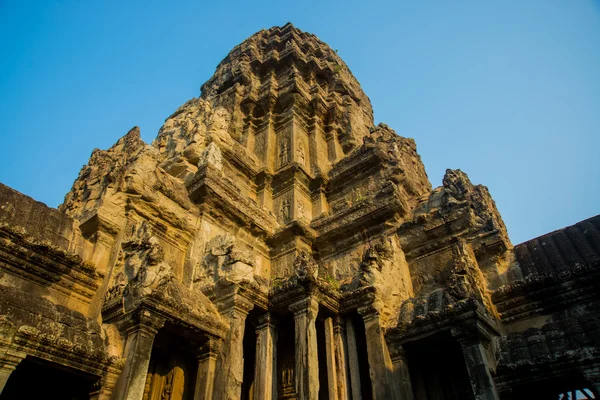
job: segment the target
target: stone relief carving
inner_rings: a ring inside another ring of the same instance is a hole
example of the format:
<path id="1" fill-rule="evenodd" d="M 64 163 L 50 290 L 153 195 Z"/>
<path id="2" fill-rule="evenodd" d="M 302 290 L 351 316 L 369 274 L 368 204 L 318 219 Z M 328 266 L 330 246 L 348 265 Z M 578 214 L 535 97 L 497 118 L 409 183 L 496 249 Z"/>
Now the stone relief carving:
<path id="1" fill-rule="evenodd" d="M 208 133 L 215 133 L 219 136 L 224 137 L 228 136 L 227 132 L 228 132 L 231 121 L 231 116 L 229 112 L 224 108 L 218 106 L 212 113 L 209 118 L 208 125 Z"/>
<path id="2" fill-rule="evenodd" d="M 447 289 L 450 295 L 457 300 L 463 300 L 469 298 L 474 298 L 481 302 L 489 308 L 493 308 L 485 280 L 472 251 L 463 239 L 458 239 L 452 250 L 454 259 L 453 266 L 447 285 Z"/>
<path id="3" fill-rule="evenodd" d="M 333 203 L 331 207 L 334 214 L 336 214 L 348 209 L 352 206 L 350 199 L 346 198 L 343 198 Z"/>
<path id="4" fill-rule="evenodd" d="M 283 137 L 280 142 L 279 151 L 279 167 L 281 167 L 289 163 L 290 159 L 289 160 L 290 154 L 289 155 L 290 150 L 289 147 L 288 138 L 287 137 Z"/>
<path id="5" fill-rule="evenodd" d="M 302 201 L 299 201 L 298 204 L 298 219 L 305 219 L 306 217 L 305 209 L 304 204 Z"/>
<path id="6" fill-rule="evenodd" d="M 289 221 L 291 217 L 291 201 L 288 199 L 284 199 L 281 204 L 280 212 L 283 224 L 284 223 L 290 222 Z"/>
<path id="7" fill-rule="evenodd" d="M 128 305 L 135 307 L 141 298 L 163 288 L 174 278 L 171 267 L 164 261 L 164 253 L 159 241 L 152 233 L 152 227 L 144 220 L 139 224 L 130 227 L 121 245 L 121 249 L 115 267 L 115 273 L 112 283 L 105 296 L 106 302 L 122 295 Z"/>
<path id="8" fill-rule="evenodd" d="M 305 151 L 303 142 L 300 139 L 297 143 L 297 152 L 296 150 L 297 159 L 298 163 L 302 165 L 303 167 L 305 164 Z"/>
<path id="9" fill-rule="evenodd" d="M 255 262 L 253 254 L 236 242 L 232 236 L 228 234 L 224 234 L 215 237 L 206 244 L 205 253 L 202 264 L 196 267 L 194 281 L 205 285 L 209 285 L 220 280 L 236 283 L 244 281 L 250 282 L 254 280 Z"/>
<path id="10" fill-rule="evenodd" d="M 205 166 L 210 165 L 221 171 L 223 167 L 222 153 L 218 145 L 213 142 L 211 142 L 204 150 L 201 155 L 199 160 L 198 167 L 202 167 Z"/>
<path id="11" fill-rule="evenodd" d="M 301 279 L 311 278 L 313 279 L 317 279 L 318 273 L 318 265 L 314 259 L 311 254 L 304 250 L 299 252 L 295 259 L 293 266 L 297 277 Z"/>

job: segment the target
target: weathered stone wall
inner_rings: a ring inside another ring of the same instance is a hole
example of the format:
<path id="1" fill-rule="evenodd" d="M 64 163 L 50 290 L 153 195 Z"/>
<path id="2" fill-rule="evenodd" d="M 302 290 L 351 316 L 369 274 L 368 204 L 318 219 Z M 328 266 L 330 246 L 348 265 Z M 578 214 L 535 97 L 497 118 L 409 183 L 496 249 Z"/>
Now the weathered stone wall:
<path id="1" fill-rule="evenodd" d="M 58 247 L 66 251 L 77 250 L 73 246 L 75 232 L 73 220 L 58 210 L 47 207 L 46 205 L 20 193 L 11 188 L 0 183 L 0 223 L 13 229 L 21 229 L 28 235 L 41 242 L 46 242 Z"/>

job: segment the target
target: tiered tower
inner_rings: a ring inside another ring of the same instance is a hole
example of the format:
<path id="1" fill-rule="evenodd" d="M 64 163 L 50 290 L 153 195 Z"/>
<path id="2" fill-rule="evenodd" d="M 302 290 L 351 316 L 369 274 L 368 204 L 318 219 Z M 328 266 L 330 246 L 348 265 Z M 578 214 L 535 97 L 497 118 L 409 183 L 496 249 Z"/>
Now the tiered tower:
<path id="1" fill-rule="evenodd" d="M 135 127 L 108 150 L 95 150 L 59 209 L 55 211 L 0 185 L 0 392 L 23 395 L 107 399 L 474 399 L 523 398 L 586 387 L 598 394 L 600 378 L 599 336 L 600 216 L 513 248 L 490 193 L 459 170 L 448 170 L 440 187 L 432 189 L 413 140 L 399 136 L 385 124 L 374 125 L 370 101 L 338 54 L 314 36 L 287 25 L 257 32 L 230 52 L 201 90 L 201 95 L 184 104 L 168 118 L 151 145 L 144 143 Z M 51 373 L 43 390 L 28 384 L 31 370 Z M 60 381 L 78 383 L 66 390 Z"/>

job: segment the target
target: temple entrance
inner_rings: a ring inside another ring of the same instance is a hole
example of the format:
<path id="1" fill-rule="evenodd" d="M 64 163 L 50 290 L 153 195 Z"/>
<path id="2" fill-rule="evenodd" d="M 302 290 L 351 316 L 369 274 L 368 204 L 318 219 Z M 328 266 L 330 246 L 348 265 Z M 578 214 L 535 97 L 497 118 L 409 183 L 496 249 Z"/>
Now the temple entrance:
<path id="1" fill-rule="evenodd" d="M 253 311 L 246 317 L 243 342 L 243 349 L 244 367 L 242 387 L 241 400 L 254 400 L 254 395 L 255 365 L 256 363 L 256 327 L 253 322 L 255 319 L 255 312 Z"/>
<path id="2" fill-rule="evenodd" d="M 92 384 L 99 378 L 80 371 L 65 367 L 51 362 L 28 356 L 23 360 L 12 373 L 0 397 L 1 400 L 26 400 L 49 399 L 80 400 L 89 400 Z"/>
<path id="3" fill-rule="evenodd" d="M 282 316 L 278 325 L 277 354 L 277 391 L 279 400 L 288 399 L 296 399 L 295 382 L 295 323 L 292 314 Z"/>
<path id="4" fill-rule="evenodd" d="M 192 400 L 194 396 L 195 383 L 197 370 L 197 361 L 195 357 L 200 345 L 166 329 L 160 329 L 155 338 L 143 396 L 143 400 Z"/>
<path id="5" fill-rule="evenodd" d="M 348 352 L 348 366 L 352 393 L 360 394 L 361 398 L 365 400 L 373 399 L 370 375 L 370 369 L 368 361 L 367 341 L 366 337 L 365 326 L 362 317 L 356 313 L 348 316 L 346 322 L 346 329 Z"/>
<path id="6" fill-rule="evenodd" d="M 407 350 L 408 361 L 413 391 L 415 400 L 465 400 L 474 398 L 462 352 L 460 345 L 447 334 L 439 334 L 413 343 L 409 343 L 402 346 Z"/>
<path id="7" fill-rule="evenodd" d="M 325 400 L 329 399 L 329 395 L 328 391 L 329 387 L 326 354 L 325 339 L 326 341 L 324 323 L 323 319 L 317 319 L 316 322 L 317 342 L 318 354 L 319 382 L 319 400 Z"/>

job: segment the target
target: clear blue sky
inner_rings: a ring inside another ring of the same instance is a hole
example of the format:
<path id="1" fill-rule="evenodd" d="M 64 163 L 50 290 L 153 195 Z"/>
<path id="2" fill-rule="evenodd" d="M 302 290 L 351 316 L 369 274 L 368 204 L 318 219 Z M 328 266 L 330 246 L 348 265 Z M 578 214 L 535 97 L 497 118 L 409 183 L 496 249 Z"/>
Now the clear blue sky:
<path id="1" fill-rule="evenodd" d="M 489 187 L 515 244 L 600 213 L 600 2 L 591 0 L 489 1 L 279 1 L 275 2 L 227 1 L 48 1 L 0 0 L 0 124 L 2 134 L 0 181 L 53 207 L 58 206 L 94 148 L 108 148 L 132 127 L 139 124 L 144 141 L 151 142 L 165 118 L 187 100 L 199 95 L 199 88 L 231 48 L 260 29 L 291 22 L 301 29 L 315 34 L 340 53 L 373 103 L 376 121 L 387 123 L 401 135 L 415 138 L 432 184 L 439 187 L 445 168 L 461 168 L 475 182 Z"/>

